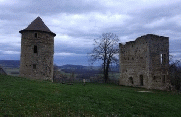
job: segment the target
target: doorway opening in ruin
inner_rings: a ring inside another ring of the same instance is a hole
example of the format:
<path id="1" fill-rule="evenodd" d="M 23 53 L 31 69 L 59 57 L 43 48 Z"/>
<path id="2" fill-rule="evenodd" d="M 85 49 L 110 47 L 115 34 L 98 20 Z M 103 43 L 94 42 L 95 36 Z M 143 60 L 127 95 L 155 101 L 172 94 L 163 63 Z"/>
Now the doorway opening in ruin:
<path id="1" fill-rule="evenodd" d="M 143 86 L 143 75 L 140 75 L 140 85 Z"/>
<path id="2" fill-rule="evenodd" d="M 133 79 L 132 77 L 129 77 L 129 82 L 130 84 L 134 84 Z"/>

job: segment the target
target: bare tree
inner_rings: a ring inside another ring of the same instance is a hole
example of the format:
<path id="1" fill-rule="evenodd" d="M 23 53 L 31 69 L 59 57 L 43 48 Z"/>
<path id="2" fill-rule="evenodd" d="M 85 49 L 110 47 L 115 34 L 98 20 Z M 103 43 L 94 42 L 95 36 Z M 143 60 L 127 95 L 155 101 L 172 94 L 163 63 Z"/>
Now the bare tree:
<path id="1" fill-rule="evenodd" d="M 181 61 L 179 60 L 173 60 L 173 56 L 170 56 L 170 63 L 169 67 L 170 73 L 170 81 L 172 86 L 174 86 L 176 90 L 181 90 L 181 68 L 180 64 L 181 66 Z"/>
<path id="2" fill-rule="evenodd" d="M 109 78 L 108 77 L 109 70 L 110 64 L 118 61 L 117 57 L 115 56 L 118 55 L 119 49 L 118 43 L 119 41 L 118 36 L 114 35 L 116 34 L 110 33 L 103 33 L 101 37 L 97 39 L 94 39 L 94 46 L 95 46 L 93 50 L 90 54 L 90 59 L 92 63 L 95 63 L 95 61 L 100 61 L 104 62 L 102 63 L 104 78 L 105 82 L 107 83 Z"/>

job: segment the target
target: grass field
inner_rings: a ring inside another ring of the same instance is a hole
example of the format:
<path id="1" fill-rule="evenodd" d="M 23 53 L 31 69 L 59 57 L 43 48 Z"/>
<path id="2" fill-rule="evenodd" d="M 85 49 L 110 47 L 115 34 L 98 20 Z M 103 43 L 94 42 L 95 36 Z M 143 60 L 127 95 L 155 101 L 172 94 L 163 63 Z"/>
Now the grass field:
<path id="1" fill-rule="evenodd" d="M 23 78 L 16 77 L 10 76 L 4 76 L 0 75 L 0 116 L 62 116 L 121 116 L 119 117 L 126 116 L 153 116 L 157 117 L 160 116 L 164 117 L 169 116 L 167 117 L 181 116 L 181 110 L 180 112 L 181 104 L 181 95 L 177 93 L 168 92 L 164 91 L 150 90 L 152 92 L 138 92 L 146 89 L 128 87 L 118 86 L 111 84 L 93 84 L 89 83 L 83 86 L 80 82 L 72 85 L 53 83 L 46 81 L 40 81 L 30 80 Z"/>

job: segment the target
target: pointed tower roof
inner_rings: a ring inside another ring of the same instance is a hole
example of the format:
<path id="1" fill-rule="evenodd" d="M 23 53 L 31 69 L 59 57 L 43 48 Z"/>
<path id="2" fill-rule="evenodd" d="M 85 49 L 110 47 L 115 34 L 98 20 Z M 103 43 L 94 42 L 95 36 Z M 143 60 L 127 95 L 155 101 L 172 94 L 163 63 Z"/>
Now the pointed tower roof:
<path id="1" fill-rule="evenodd" d="M 20 33 L 24 31 L 42 31 L 51 33 L 55 36 L 57 35 L 51 31 L 44 23 L 42 19 L 38 16 L 32 23 L 31 21 L 31 24 L 26 28 L 18 32 L 20 32 Z"/>

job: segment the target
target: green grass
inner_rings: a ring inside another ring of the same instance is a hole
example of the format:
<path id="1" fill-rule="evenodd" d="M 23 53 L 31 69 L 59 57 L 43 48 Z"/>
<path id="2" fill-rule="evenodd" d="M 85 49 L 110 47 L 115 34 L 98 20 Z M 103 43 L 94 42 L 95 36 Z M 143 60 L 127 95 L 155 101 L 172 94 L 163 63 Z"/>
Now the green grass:
<path id="1" fill-rule="evenodd" d="M 165 117 L 176 116 L 180 116 L 181 114 L 180 107 L 181 109 L 181 95 L 177 93 L 162 91 L 153 90 L 149 92 L 142 93 L 137 91 L 146 89 L 128 87 L 118 86 L 111 84 L 95 84 L 89 83 L 84 86 L 82 84 L 78 83 L 71 85 L 64 84 L 52 83 L 48 81 L 40 81 L 30 80 L 23 78 L 8 76 L 4 76 L 0 75 L 0 116 L 62 116 L 122 116 L 126 116 L 130 117 L 135 116 L 161 116 Z"/>

